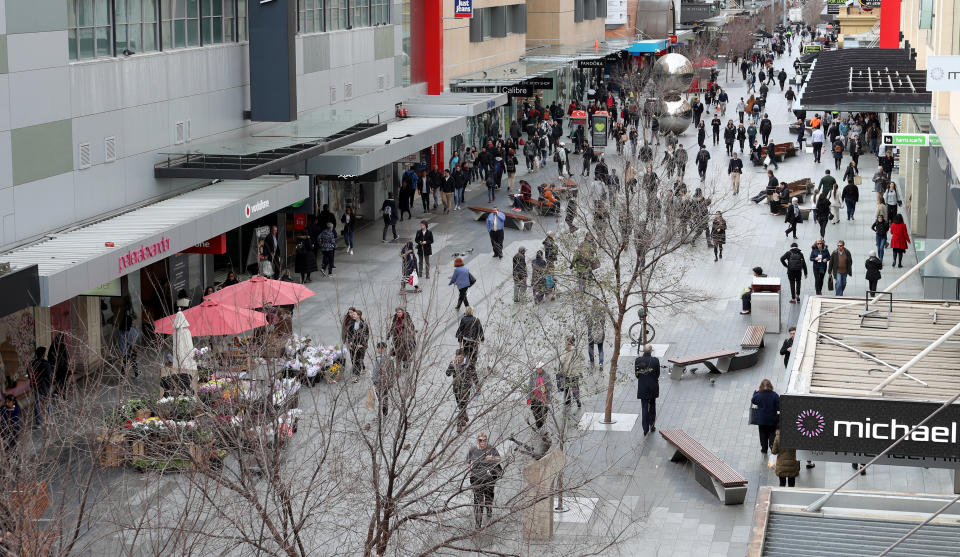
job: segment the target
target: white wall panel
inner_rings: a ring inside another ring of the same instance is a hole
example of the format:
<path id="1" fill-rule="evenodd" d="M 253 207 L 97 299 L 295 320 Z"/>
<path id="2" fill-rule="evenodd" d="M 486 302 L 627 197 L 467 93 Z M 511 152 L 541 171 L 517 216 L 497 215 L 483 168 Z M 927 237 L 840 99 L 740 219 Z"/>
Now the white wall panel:
<path id="1" fill-rule="evenodd" d="M 84 142 L 90 143 L 91 151 L 91 160 L 93 165 L 103 164 L 105 160 L 105 154 L 104 139 L 109 136 L 117 136 L 118 157 L 122 157 L 124 151 L 123 144 L 124 137 L 123 128 L 123 117 L 121 111 L 111 111 L 74 119 L 72 128 L 73 138 L 73 144 L 75 148 L 79 143 Z M 79 162 L 75 157 L 74 164 L 76 170 Z M 109 164 L 116 165 L 115 161 Z"/>
<path id="2" fill-rule="evenodd" d="M 167 62 L 167 79 L 166 83 L 168 99 L 202 93 L 206 90 L 206 80 L 205 73 L 207 69 L 206 57 L 202 49 L 196 48 L 174 52 L 164 56 Z"/>
<path id="3" fill-rule="evenodd" d="M 112 61 L 87 63 L 69 65 L 72 116 L 77 117 L 104 112 L 121 108 L 124 88 L 124 84 L 121 65 Z"/>
<path id="4" fill-rule="evenodd" d="M 0 188 L 0 221 L 2 221 L 2 217 L 6 215 L 13 214 L 14 208 L 14 191 L 12 187 L 7 188 Z M 1 241 L 0 245 L 2 245 Z"/>
<path id="5" fill-rule="evenodd" d="M 10 114 L 11 128 L 20 128 L 69 118 L 71 114 L 70 108 L 71 104 L 68 67 L 19 72 L 9 75 L 10 91 L 10 106 L 16 107 Z"/>
<path id="6" fill-rule="evenodd" d="M 120 69 L 123 90 L 122 107 L 127 108 L 166 100 L 168 91 L 167 83 L 168 77 L 168 55 L 163 53 L 139 55 L 120 60 L 114 62 Z"/>
<path id="7" fill-rule="evenodd" d="M 10 131 L 0 131 L 0 189 L 7 188 L 13 185 L 12 176 L 12 168 L 11 135 Z M 6 212 L 12 212 L 12 204 L 5 204 L 0 200 L 0 215 Z"/>
<path id="8" fill-rule="evenodd" d="M 76 219 L 81 220 L 90 218 L 112 209 L 116 209 L 126 205 L 125 192 L 125 176 L 123 164 L 118 163 L 99 164 L 88 169 L 75 172 L 74 177 L 75 190 L 74 205 L 76 209 Z"/>
<path id="9" fill-rule="evenodd" d="M 123 109 L 122 114 L 123 132 L 121 137 L 124 144 L 123 149 L 126 157 L 160 149 L 170 144 L 171 133 L 170 129 L 172 125 L 167 101 Z"/>
<path id="10" fill-rule="evenodd" d="M 17 217 L 15 239 L 20 240 L 75 222 L 73 173 L 66 173 L 14 187 L 14 206 Z"/>
<path id="11" fill-rule="evenodd" d="M 8 68 L 10 73 L 22 71 L 65 66 L 68 62 L 68 51 L 67 32 L 63 30 L 46 32 L 15 34 L 7 36 L 8 60 Z"/>
<path id="12" fill-rule="evenodd" d="M 6 0 L 0 0 L 0 34 L 6 34 Z"/>
<path id="13" fill-rule="evenodd" d="M 350 37 L 351 31 L 340 31 L 336 32 L 332 32 L 330 40 L 331 45 L 336 45 L 336 48 L 332 48 L 330 55 L 331 60 L 330 62 L 331 68 L 341 68 L 349 65 L 356 59 L 353 50 L 353 42 Z"/>

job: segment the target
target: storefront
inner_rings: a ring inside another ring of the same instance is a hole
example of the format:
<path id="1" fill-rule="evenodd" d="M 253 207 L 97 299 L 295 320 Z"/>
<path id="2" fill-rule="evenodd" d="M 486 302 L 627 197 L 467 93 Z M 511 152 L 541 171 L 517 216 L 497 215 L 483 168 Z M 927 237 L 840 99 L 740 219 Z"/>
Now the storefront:
<path id="1" fill-rule="evenodd" d="M 402 108 L 409 116 L 426 117 L 465 117 L 466 128 L 463 134 L 453 137 L 446 151 L 451 154 L 458 149 L 462 154 L 464 146 L 479 146 L 484 137 L 495 137 L 503 132 L 501 125 L 505 106 L 508 102 L 508 93 L 445 93 L 438 95 L 426 95 L 409 99 L 402 104 Z M 425 153 L 426 156 L 436 157 L 436 153 Z M 430 161 L 422 160 L 418 162 L 429 164 Z M 437 166 L 446 168 L 443 164 Z"/>

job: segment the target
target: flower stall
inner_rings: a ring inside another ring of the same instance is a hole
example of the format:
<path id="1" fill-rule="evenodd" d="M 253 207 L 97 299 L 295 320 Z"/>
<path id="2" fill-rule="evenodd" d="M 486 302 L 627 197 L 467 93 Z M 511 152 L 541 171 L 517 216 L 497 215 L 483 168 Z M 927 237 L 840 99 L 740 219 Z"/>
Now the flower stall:
<path id="1" fill-rule="evenodd" d="M 309 336 L 301 336 L 294 333 L 287 343 L 284 352 L 286 357 L 284 365 L 287 375 L 299 378 L 310 386 L 315 383 L 320 376 L 328 382 L 337 382 L 342 375 L 346 360 L 346 354 L 344 349 L 337 345 L 329 346 L 316 345 Z"/>

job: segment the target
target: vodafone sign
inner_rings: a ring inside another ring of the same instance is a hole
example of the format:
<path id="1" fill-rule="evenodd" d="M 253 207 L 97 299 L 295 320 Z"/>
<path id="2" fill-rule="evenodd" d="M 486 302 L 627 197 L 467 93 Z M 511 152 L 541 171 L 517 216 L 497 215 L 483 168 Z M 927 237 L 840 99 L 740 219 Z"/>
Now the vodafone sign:
<path id="1" fill-rule="evenodd" d="M 250 204 L 245 205 L 244 211 L 244 215 L 248 220 L 252 216 L 269 208 L 270 204 L 269 200 L 260 200 L 252 205 Z"/>

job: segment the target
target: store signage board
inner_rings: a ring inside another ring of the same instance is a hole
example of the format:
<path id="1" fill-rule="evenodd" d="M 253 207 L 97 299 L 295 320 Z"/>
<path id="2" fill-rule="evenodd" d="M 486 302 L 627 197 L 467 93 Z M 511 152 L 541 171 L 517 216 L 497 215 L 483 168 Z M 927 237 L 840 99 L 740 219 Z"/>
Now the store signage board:
<path id="1" fill-rule="evenodd" d="M 535 78 L 531 78 L 524 81 L 524 84 L 530 86 L 535 89 L 540 90 L 552 90 L 554 87 L 554 79 L 551 77 L 537 77 Z"/>
<path id="2" fill-rule="evenodd" d="M 938 137 L 934 134 L 912 133 L 887 133 L 883 135 L 883 145 L 888 146 L 903 146 L 926 147 L 940 147 L 941 143 Z"/>
<path id="3" fill-rule="evenodd" d="M 960 91 L 960 56 L 927 56 L 926 91 Z"/>
<path id="4" fill-rule="evenodd" d="M 193 247 L 183 250 L 183 253 L 214 254 L 222 254 L 226 253 L 226 234 L 222 234 L 215 237 L 195 245 Z"/>
<path id="5" fill-rule="evenodd" d="M 454 0 L 454 18 L 472 18 L 473 14 L 473 0 Z"/>
<path id="6" fill-rule="evenodd" d="M 500 87 L 499 93 L 508 93 L 508 98 L 527 97 L 534 95 L 534 88 L 528 84 L 523 83 L 512 85 Z"/>
<path id="7" fill-rule="evenodd" d="M 84 296 L 90 296 L 117 297 L 121 296 L 121 279 L 117 278 L 88 291 L 80 294 Z"/>
<path id="8" fill-rule="evenodd" d="M 781 400 L 781 444 L 799 450 L 848 453 L 877 454 L 884 451 L 893 441 L 910 432 L 909 438 L 896 447 L 896 455 L 934 460 L 943 459 L 950 463 L 960 460 L 960 406 L 953 405 L 941 412 L 923 426 L 917 426 L 942 405 L 937 403 L 866 398 L 829 397 L 805 395 L 782 395 Z"/>
<path id="9" fill-rule="evenodd" d="M 578 68 L 604 68 L 605 62 L 603 59 L 583 59 L 577 61 Z"/>

